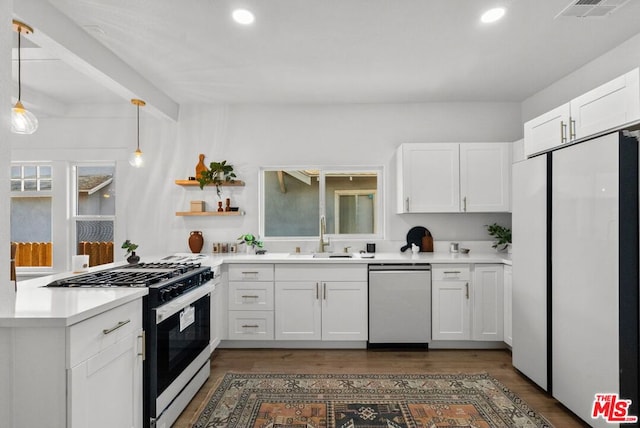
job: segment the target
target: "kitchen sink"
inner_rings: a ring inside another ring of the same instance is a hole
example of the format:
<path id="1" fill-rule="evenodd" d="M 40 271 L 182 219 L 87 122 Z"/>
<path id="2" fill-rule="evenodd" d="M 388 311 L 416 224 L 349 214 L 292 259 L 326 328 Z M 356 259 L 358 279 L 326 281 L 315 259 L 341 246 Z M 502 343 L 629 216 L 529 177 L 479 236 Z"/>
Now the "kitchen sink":
<path id="1" fill-rule="evenodd" d="M 350 253 L 313 253 L 313 258 L 351 258 L 354 256 Z"/>

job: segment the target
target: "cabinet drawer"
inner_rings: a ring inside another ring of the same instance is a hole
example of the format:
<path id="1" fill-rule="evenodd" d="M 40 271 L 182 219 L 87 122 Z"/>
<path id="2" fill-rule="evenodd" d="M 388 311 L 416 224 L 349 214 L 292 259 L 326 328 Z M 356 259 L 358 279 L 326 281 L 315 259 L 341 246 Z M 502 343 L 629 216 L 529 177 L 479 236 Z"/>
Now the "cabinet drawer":
<path id="1" fill-rule="evenodd" d="M 228 340 L 273 340 L 274 336 L 274 316 L 273 311 L 229 311 L 229 331 Z"/>
<path id="2" fill-rule="evenodd" d="M 93 356 L 131 334 L 142 330 L 142 299 L 138 299 L 73 325 L 68 328 L 69 347 L 69 369 Z"/>
<path id="3" fill-rule="evenodd" d="M 367 281 L 368 274 L 366 265 L 360 264 L 356 265 L 340 264 L 326 264 L 277 264 L 275 267 L 275 276 L 277 281 Z"/>
<path id="4" fill-rule="evenodd" d="M 432 280 L 470 280 L 471 278 L 470 269 L 469 265 L 462 264 L 458 265 L 455 264 L 451 265 L 432 265 Z"/>
<path id="5" fill-rule="evenodd" d="M 229 267 L 229 281 L 273 281 L 274 277 L 274 268 L 273 264 L 231 264 Z"/>
<path id="6" fill-rule="evenodd" d="M 242 281 L 238 282 L 229 282 L 229 310 L 273 310 L 274 303 L 274 289 L 273 282 L 253 282 Z"/>

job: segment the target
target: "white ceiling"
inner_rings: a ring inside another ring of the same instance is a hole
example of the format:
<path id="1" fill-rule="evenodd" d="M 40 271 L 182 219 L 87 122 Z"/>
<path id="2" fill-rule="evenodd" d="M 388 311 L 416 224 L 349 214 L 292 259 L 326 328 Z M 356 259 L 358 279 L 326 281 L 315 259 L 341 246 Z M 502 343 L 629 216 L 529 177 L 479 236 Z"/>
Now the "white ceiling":
<path id="1" fill-rule="evenodd" d="M 86 38 L 93 37 L 177 103 L 388 103 L 454 101 L 521 101 L 628 39 L 639 32 L 640 0 L 632 0 L 615 13 L 604 18 L 553 18 L 568 5 L 569 0 L 177 0 L 47 0 L 52 5 L 86 31 Z M 75 70 L 53 54 L 24 48 L 22 74 L 23 96 L 36 93 L 52 103 L 118 103 L 123 98 L 101 85 L 88 73 Z M 250 8 L 256 14 L 256 23 L 250 27 L 241 27 L 230 19 L 231 10 L 240 6 Z M 496 5 L 507 6 L 507 14 L 503 20 L 491 25 L 481 24 L 478 19 L 483 11 Z"/>

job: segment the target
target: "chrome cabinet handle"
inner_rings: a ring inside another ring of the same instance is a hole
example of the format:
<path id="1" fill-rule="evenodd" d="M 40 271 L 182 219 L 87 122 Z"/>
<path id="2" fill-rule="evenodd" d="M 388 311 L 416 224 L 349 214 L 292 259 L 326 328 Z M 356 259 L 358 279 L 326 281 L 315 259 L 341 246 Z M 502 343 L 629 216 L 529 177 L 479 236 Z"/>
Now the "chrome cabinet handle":
<path id="1" fill-rule="evenodd" d="M 131 320 L 129 319 L 127 320 L 118 322 L 114 327 L 107 329 L 103 329 L 102 331 L 104 335 L 105 335 L 109 334 L 118 329 L 129 323 L 130 323 Z"/>
<path id="2" fill-rule="evenodd" d="M 319 284 L 317 281 L 316 286 L 316 300 L 319 300 Z"/>
<path id="3" fill-rule="evenodd" d="M 566 125 L 563 120 L 560 122 L 561 138 L 561 143 L 565 143 L 567 142 L 566 129 Z"/>
<path id="4" fill-rule="evenodd" d="M 463 199 L 463 211 L 466 212 L 467 210 L 467 199 L 466 195 Z"/>
<path id="5" fill-rule="evenodd" d="M 139 336 L 137 337 L 141 339 L 141 352 L 138 352 L 137 355 L 142 357 L 142 361 L 146 361 L 146 332 L 143 330 Z"/>
<path id="6" fill-rule="evenodd" d="M 574 119 L 570 118 L 569 127 L 569 140 L 571 141 L 575 139 L 576 137 L 576 122 Z"/>
<path id="7" fill-rule="evenodd" d="M 257 295 L 243 295 L 240 297 L 245 298 L 256 298 L 256 299 L 260 297 Z"/>
<path id="8" fill-rule="evenodd" d="M 469 299 L 469 285 L 468 281 L 465 285 L 466 291 L 466 299 Z"/>
<path id="9" fill-rule="evenodd" d="M 242 328 L 259 328 L 259 326 L 257 325 L 242 325 Z"/>
<path id="10" fill-rule="evenodd" d="M 323 300 L 326 300 L 327 298 L 327 290 L 326 290 L 327 288 L 326 283 L 323 283 Z"/>
<path id="11" fill-rule="evenodd" d="M 458 271 L 444 271 L 444 274 L 459 274 L 462 272 Z"/>
<path id="12" fill-rule="evenodd" d="M 410 199 L 408 196 L 406 199 L 406 212 L 410 212 L 409 203 L 410 205 Z"/>

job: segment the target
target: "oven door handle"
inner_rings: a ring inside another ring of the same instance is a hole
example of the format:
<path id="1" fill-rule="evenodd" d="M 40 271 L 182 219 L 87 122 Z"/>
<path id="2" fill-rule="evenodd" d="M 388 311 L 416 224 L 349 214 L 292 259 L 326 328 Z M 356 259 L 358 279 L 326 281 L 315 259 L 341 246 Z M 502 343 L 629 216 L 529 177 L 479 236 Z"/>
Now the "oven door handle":
<path id="1" fill-rule="evenodd" d="M 155 309 L 156 324 L 159 323 L 187 307 L 208 294 L 214 291 L 215 287 L 215 283 L 212 280 L 198 287 L 171 301 Z"/>

